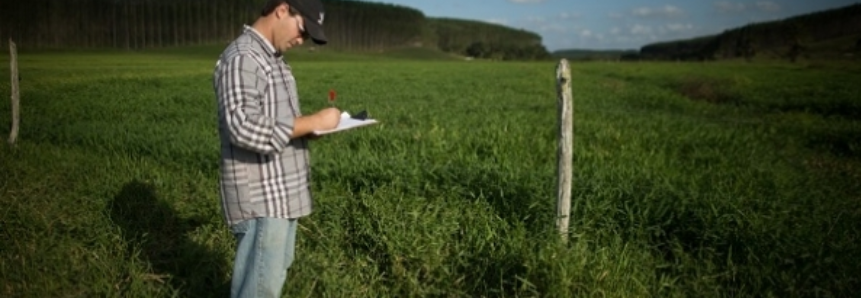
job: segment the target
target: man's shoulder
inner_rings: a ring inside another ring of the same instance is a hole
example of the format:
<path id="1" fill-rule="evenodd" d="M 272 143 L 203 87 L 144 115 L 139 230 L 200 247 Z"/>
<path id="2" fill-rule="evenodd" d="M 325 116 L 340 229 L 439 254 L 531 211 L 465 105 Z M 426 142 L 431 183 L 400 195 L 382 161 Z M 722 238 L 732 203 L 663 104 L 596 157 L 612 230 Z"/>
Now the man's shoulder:
<path id="1" fill-rule="evenodd" d="M 224 50 L 221 55 L 222 60 L 226 60 L 228 61 L 238 56 L 262 56 L 261 52 L 255 41 L 249 34 L 246 33 L 241 35 L 232 41 Z"/>
<path id="2" fill-rule="evenodd" d="M 240 63 L 246 67 L 251 67 L 264 71 L 268 71 L 272 68 L 268 64 L 265 55 L 248 34 L 243 34 L 228 45 L 219 57 L 217 65 L 227 65 L 236 63 Z M 252 63 L 244 63 L 246 62 L 254 62 Z"/>

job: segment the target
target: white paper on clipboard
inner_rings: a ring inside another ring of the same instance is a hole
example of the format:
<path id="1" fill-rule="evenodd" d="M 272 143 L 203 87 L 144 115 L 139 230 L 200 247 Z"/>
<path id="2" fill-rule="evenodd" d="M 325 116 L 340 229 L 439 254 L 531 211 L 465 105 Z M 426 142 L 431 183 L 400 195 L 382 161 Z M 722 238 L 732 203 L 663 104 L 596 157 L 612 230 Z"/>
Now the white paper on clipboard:
<path id="1" fill-rule="evenodd" d="M 363 120 L 351 118 L 350 114 L 346 112 L 342 112 L 341 117 L 339 124 L 336 128 L 328 130 L 316 130 L 312 132 L 316 135 L 324 135 L 352 129 L 378 123 L 376 119 L 367 119 Z"/>

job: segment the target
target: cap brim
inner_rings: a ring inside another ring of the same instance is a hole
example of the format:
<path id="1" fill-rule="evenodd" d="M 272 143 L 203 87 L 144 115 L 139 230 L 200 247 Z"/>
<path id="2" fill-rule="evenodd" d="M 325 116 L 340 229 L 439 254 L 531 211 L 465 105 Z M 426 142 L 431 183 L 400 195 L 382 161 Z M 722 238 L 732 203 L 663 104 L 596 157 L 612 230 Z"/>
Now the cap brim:
<path id="1" fill-rule="evenodd" d="M 321 45 L 327 44 L 328 41 L 324 33 L 322 26 L 313 20 L 309 20 L 306 16 L 305 21 L 305 28 L 310 36 L 314 43 Z"/>

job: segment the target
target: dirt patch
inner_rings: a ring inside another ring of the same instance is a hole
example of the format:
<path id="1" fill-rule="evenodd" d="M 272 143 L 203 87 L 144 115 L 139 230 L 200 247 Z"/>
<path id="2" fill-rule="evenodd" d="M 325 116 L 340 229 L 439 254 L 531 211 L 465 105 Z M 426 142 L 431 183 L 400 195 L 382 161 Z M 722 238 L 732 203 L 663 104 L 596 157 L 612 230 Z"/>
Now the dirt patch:
<path id="1" fill-rule="evenodd" d="M 861 179 L 861 170 L 854 165 L 841 160 L 837 160 L 833 158 L 817 157 L 812 157 L 804 160 L 803 164 L 812 170 L 824 171 L 834 173 L 851 176 L 851 177 Z"/>
<path id="2" fill-rule="evenodd" d="M 676 92 L 694 101 L 700 101 L 717 104 L 733 104 L 739 101 L 738 95 L 733 92 L 732 86 L 732 82 L 713 78 L 701 77 L 689 77 L 679 80 L 673 87 Z"/>
<path id="3" fill-rule="evenodd" d="M 601 84 L 602 88 L 606 90 L 610 90 L 616 92 L 620 91 L 624 89 L 626 84 L 624 81 L 615 79 L 610 79 L 606 80 L 603 80 Z"/>

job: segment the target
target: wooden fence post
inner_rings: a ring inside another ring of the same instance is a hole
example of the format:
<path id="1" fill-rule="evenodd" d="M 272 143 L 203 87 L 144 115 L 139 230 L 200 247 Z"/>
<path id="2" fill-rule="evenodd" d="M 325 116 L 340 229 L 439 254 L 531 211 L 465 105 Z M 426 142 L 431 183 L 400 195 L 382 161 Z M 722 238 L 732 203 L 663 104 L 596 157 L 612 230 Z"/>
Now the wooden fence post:
<path id="1" fill-rule="evenodd" d="M 558 164 L 557 169 L 558 178 L 557 183 L 558 188 L 557 197 L 557 210 L 556 225 L 563 242 L 567 242 L 568 238 L 569 221 L 571 205 L 572 172 L 573 140 L 573 102 L 571 84 L 571 77 L 569 64 L 566 59 L 562 59 L 556 68 L 557 86 L 558 119 L 559 121 L 557 157 Z"/>
<path id="2" fill-rule="evenodd" d="M 10 53 L 11 89 L 11 98 L 12 126 L 8 142 L 10 145 L 14 145 L 18 135 L 20 116 L 20 106 L 19 83 L 19 79 L 17 57 L 17 50 L 16 45 L 10 37 L 9 42 Z"/>

